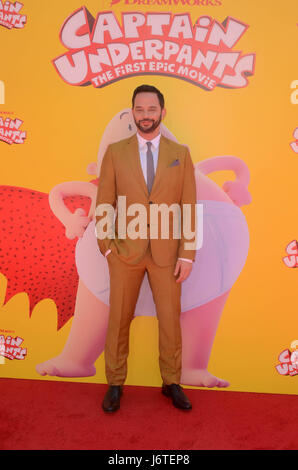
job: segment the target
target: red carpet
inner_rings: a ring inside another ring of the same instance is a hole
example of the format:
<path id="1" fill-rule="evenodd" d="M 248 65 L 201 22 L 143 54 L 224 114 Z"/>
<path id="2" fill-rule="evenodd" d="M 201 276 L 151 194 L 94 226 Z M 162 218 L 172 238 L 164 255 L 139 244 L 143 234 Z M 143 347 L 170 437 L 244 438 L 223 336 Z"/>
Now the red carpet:
<path id="1" fill-rule="evenodd" d="M 108 386 L 104 385 L 62 382 L 6 379 L 0 378 L 1 393 L 0 450 L 7 450 L 173 450 L 190 450 L 194 449 L 217 450 L 225 449 L 238 450 L 298 450 L 297 420 L 298 412 L 298 396 L 261 394 L 206 390 L 187 390 L 187 394 L 192 401 L 193 411 L 185 412 L 174 408 L 170 400 L 162 395 L 159 388 L 125 386 L 120 409 L 115 414 L 107 415 L 101 410 L 101 402 Z"/>

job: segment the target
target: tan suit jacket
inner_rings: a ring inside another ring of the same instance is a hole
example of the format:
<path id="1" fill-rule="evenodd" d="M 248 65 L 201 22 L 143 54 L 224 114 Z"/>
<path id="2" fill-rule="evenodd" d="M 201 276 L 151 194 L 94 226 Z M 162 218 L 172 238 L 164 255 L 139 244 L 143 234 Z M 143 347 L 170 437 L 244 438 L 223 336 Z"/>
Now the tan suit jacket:
<path id="1" fill-rule="evenodd" d="M 114 238 L 97 239 L 99 248 L 103 256 L 109 248 L 123 261 L 130 264 L 138 264 L 145 254 L 150 240 L 152 256 L 155 263 L 160 266 L 168 266 L 176 263 L 178 257 L 186 258 L 194 261 L 196 250 L 185 249 L 184 243 L 192 241 L 196 238 L 186 239 L 183 233 L 183 204 L 190 204 L 191 212 L 191 218 L 188 225 L 190 230 L 194 232 L 196 227 L 195 222 L 196 187 L 193 163 L 187 148 L 162 136 L 160 140 L 158 161 L 153 186 L 149 195 L 140 160 L 138 143 L 136 134 L 131 137 L 109 145 L 103 159 L 99 179 L 96 207 L 100 204 L 109 204 L 116 208 L 119 196 L 126 196 L 126 210 L 133 204 L 143 204 L 147 218 L 146 223 L 147 229 L 146 238 L 131 239 L 126 231 L 126 238 L 119 238 L 118 233 L 118 212 L 115 219 Z M 170 214 L 169 223 L 169 235 L 167 239 L 162 237 L 161 216 L 158 216 L 157 238 L 150 238 L 150 208 L 151 203 L 160 205 L 165 203 L 168 207 L 172 204 L 179 204 L 181 212 L 181 238 L 174 238 L 173 231 L 173 218 Z M 136 212 L 132 215 L 126 215 L 125 226 L 125 231 L 130 222 L 140 214 Z M 100 216 L 96 215 L 96 225 L 106 214 Z"/>

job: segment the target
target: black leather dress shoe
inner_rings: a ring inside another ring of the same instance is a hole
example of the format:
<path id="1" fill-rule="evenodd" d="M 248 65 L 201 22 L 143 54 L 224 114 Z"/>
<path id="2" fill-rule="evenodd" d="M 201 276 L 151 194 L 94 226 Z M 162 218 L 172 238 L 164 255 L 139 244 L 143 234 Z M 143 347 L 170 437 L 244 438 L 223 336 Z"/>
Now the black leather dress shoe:
<path id="1" fill-rule="evenodd" d="M 109 386 L 108 390 L 104 398 L 102 405 L 103 410 L 106 412 L 113 412 L 119 409 L 120 407 L 120 400 L 122 393 L 122 386 L 117 386 L 111 385 L 113 386 Z"/>
<path id="2" fill-rule="evenodd" d="M 192 409 L 192 406 L 190 401 L 184 393 L 182 388 L 179 384 L 175 384 L 167 385 L 163 384 L 162 387 L 162 392 L 165 396 L 170 397 L 172 398 L 173 404 L 176 407 L 181 409 L 188 410 Z"/>

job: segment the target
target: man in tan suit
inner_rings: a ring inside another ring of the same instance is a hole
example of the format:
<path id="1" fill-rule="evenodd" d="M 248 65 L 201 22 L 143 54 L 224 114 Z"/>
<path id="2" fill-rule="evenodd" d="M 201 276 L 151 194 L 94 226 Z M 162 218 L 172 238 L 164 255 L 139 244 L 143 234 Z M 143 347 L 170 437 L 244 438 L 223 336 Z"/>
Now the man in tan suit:
<path id="1" fill-rule="evenodd" d="M 121 395 L 127 372 L 127 360 L 129 349 L 129 330 L 144 275 L 146 270 L 156 308 L 159 325 L 159 361 L 161 376 L 163 381 L 162 393 L 171 398 L 176 408 L 191 409 L 191 404 L 180 386 L 182 348 L 180 323 L 181 305 L 181 284 L 190 274 L 196 251 L 194 247 L 196 224 L 196 188 L 193 164 L 187 148 L 168 139 L 160 134 L 160 124 L 165 115 L 164 100 L 163 95 L 154 86 L 142 85 L 133 92 L 132 109 L 138 132 L 132 137 L 110 145 L 107 149 L 102 162 L 98 188 L 96 208 L 96 227 L 99 250 L 107 259 L 110 276 L 110 310 L 105 349 L 106 376 L 109 387 L 102 405 L 104 411 L 111 412 L 119 408 Z M 164 224 L 168 221 L 168 231 Z M 183 209 L 188 206 L 188 212 Z M 115 209 L 117 213 L 114 221 Z M 185 236 L 186 226 L 188 231 Z"/>

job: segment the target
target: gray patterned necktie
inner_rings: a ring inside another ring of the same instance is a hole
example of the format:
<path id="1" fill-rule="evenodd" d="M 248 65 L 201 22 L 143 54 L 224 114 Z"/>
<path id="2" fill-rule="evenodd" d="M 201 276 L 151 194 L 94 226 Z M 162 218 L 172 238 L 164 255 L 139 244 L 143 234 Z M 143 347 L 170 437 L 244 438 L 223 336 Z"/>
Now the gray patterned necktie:
<path id="1" fill-rule="evenodd" d="M 152 142 L 147 142 L 147 148 L 148 146 L 147 153 L 147 185 L 149 193 L 150 194 L 153 184 L 155 174 L 154 172 L 154 168 L 153 155 L 151 150 Z"/>

